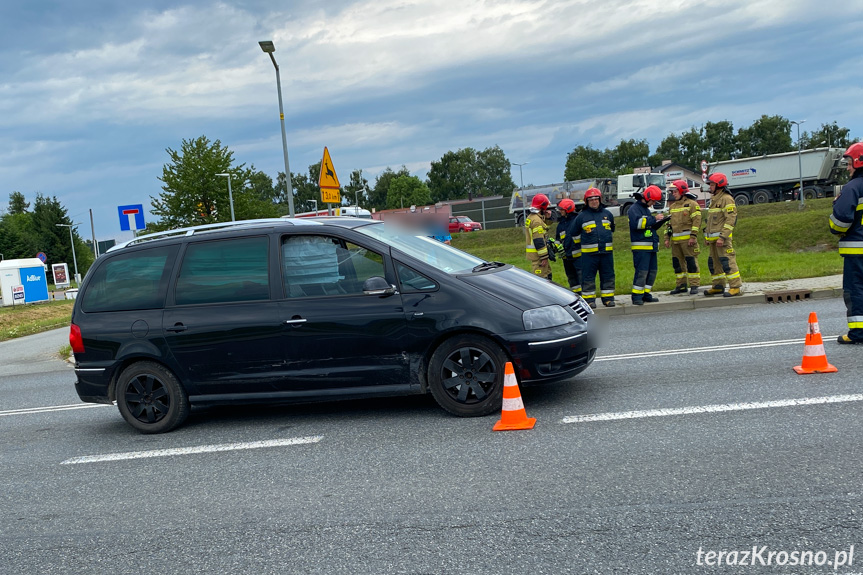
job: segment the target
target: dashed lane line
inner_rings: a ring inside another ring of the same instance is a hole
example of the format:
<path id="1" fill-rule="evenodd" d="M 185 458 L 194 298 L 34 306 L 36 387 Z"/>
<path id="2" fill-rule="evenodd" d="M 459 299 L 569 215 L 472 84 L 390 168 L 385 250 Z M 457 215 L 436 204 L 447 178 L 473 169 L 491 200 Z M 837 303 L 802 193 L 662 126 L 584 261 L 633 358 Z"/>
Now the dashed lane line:
<path id="1" fill-rule="evenodd" d="M 669 416 L 714 413 L 783 407 L 790 407 L 863 401 L 863 394 L 843 395 L 790 399 L 760 402 L 754 402 L 697 406 L 620 412 L 613 412 L 585 415 L 567 416 L 562 419 L 563 424 L 594 422 Z"/>
<path id="2" fill-rule="evenodd" d="M 63 461 L 60 465 L 68 465 L 117 461 L 207 453 L 279 447 L 317 443 L 322 440 L 324 436 L 308 436 L 304 437 L 257 441 L 253 442 L 231 443 L 145 451 L 126 452 L 109 454 L 76 457 Z"/>
<path id="3" fill-rule="evenodd" d="M 111 405 L 105 404 L 96 404 L 89 403 L 85 404 L 77 404 L 41 407 L 6 410 L 0 411 L 0 417 L 16 415 L 23 415 L 43 413 L 74 410 L 94 408 L 95 407 L 111 407 Z"/>

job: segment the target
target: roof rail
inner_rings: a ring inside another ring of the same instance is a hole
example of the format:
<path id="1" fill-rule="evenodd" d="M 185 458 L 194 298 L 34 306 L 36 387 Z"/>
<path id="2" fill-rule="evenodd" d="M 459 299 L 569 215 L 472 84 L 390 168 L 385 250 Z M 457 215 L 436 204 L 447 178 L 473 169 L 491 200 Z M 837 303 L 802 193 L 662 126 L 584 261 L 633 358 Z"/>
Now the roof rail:
<path id="1" fill-rule="evenodd" d="M 175 229 L 143 235 L 121 243 L 109 248 L 108 252 L 118 250 L 128 246 L 155 240 L 166 239 L 170 237 L 185 236 L 191 236 L 199 232 L 256 226 L 264 224 L 282 224 L 286 223 L 286 219 L 280 218 L 264 218 L 262 219 L 257 219 L 223 222 Z M 291 219 L 289 223 L 294 224 L 300 223 L 301 225 L 312 224 L 317 224 L 317 222 L 309 221 L 304 221 Z"/>

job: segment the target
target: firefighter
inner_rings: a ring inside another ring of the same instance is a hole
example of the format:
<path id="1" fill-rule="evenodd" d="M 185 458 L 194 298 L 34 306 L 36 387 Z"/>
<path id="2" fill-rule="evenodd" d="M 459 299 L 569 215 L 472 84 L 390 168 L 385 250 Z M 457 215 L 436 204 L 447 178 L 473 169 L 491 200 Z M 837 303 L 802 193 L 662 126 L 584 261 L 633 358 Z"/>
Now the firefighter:
<path id="1" fill-rule="evenodd" d="M 674 180 L 671 189 L 673 202 L 670 206 L 670 218 L 666 229 L 665 248 L 672 247 L 672 262 L 676 279 L 676 287 L 671 291 L 670 295 L 686 293 L 688 283 L 690 295 L 694 295 L 699 292 L 700 280 L 700 273 L 698 261 L 699 248 L 697 238 L 701 220 L 701 212 L 700 207 L 696 201 L 696 194 L 691 192 L 685 180 Z"/>
<path id="2" fill-rule="evenodd" d="M 829 221 L 830 232 L 840 236 L 838 247 L 839 254 L 843 257 L 843 297 L 846 309 L 848 333 L 838 337 L 838 344 L 863 344 L 863 217 L 860 212 L 863 207 L 863 142 L 857 142 L 848 147 L 843 156 L 850 178 L 849 182 L 843 186 L 840 195 L 834 199 L 833 208 Z"/>
<path id="3" fill-rule="evenodd" d="M 650 185 L 642 192 L 635 192 L 637 202 L 630 207 L 628 214 L 634 273 L 631 298 L 634 305 L 642 305 L 646 302 L 658 302 L 658 298 L 650 293 L 657 274 L 658 228 L 662 226 L 666 220 L 663 214 L 653 214 L 650 209 L 656 202 L 662 200 L 662 191 L 658 186 Z"/>
<path id="4" fill-rule="evenodd" d="M 582 292 L 581 279 L 581 256 L 580 237 L 573 234 L 573 226 L 577 215 L 575 202 L 568 198 L 560 201 L 557 208 L 561 215 L 557 225 L 555 239 L 560 249 L 559 253 L 562 257 L 563 265 L 570 290 L 578 294 Z"/>
<path id="5" fill-rule="evenodd" d="M 705 230 L 705 239 L 709 248 L 708 268 L 711 274 L 712 287 L 704 291 L 704 296 L 712 296 L 720 294 L 726 297 L 742 296 L 742 282 L 736 262 L 736 258 L 732 243 L 732 236 L 737 217 L 736 205 L 734 199 L 727 188 L 728 182 L 726 175 L 717 172 L 708 177 L 708 182 L 712 197 L 708 212 L 708 218 Z M 726 280 L 730 289 L 726 293 L 725 289 Z"/>
<path id="6" fill-rule="evenodd" d="M 550 203 L 548 197 L 543 194 L 537 194 L 532 198 L 530 213 L 525 221 L 526 247 L 526 256 L 531 265 L 533 273 L 540 277 L 552 280 L 552 274 L 549 261 L 556 261 L 554 253 L 548 249 L 548 229 L 551 218 L 551 214 L 548 210 Z"/>
<path id="7" fill-rule="evenodd" d="M 571 230 L 572 237 L 580 239 L 582 274 L 582 296 L 592 308 L 596 309 L 596 275 L 598 270 L 600 279 L 600 295 L 602 303 L 607 307 L 614 307 L 615 279 L 613 251 L 613 233 L 615 228 L 614 217 L 601 203 L 601 191 L 593 187 L 585 191 L 584 200 L 587 206 L 576 217 Z"/>

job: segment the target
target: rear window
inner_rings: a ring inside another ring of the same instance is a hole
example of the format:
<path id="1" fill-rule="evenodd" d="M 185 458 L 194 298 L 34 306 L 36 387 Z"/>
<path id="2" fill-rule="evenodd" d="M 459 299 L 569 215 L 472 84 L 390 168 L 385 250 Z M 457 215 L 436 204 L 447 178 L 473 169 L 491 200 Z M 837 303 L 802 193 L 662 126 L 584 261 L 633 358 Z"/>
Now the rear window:
<path id="1" fill-rule="evenodd" d="M 170 273 L 179 246 L 164 246 L 156 248 L 140 250 L 111 257 L 97 267 L 82 296 L 82 311 L 87 312 L 99 312 L 162 308 L 167 288 Z"/>

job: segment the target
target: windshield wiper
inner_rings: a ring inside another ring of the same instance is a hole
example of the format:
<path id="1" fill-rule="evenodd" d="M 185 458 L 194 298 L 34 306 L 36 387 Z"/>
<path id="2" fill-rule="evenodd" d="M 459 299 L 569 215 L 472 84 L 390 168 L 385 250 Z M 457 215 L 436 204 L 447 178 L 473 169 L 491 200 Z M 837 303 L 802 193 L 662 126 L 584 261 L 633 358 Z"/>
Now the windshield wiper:
<path id="1" fill-rule="evenodd" d="M 492 262 L 484 262 L 474 267 L 471 271 L 475 273 L 488 270 L 498 268 L 507 265 L 507 264 L 497 261 Z"/>

